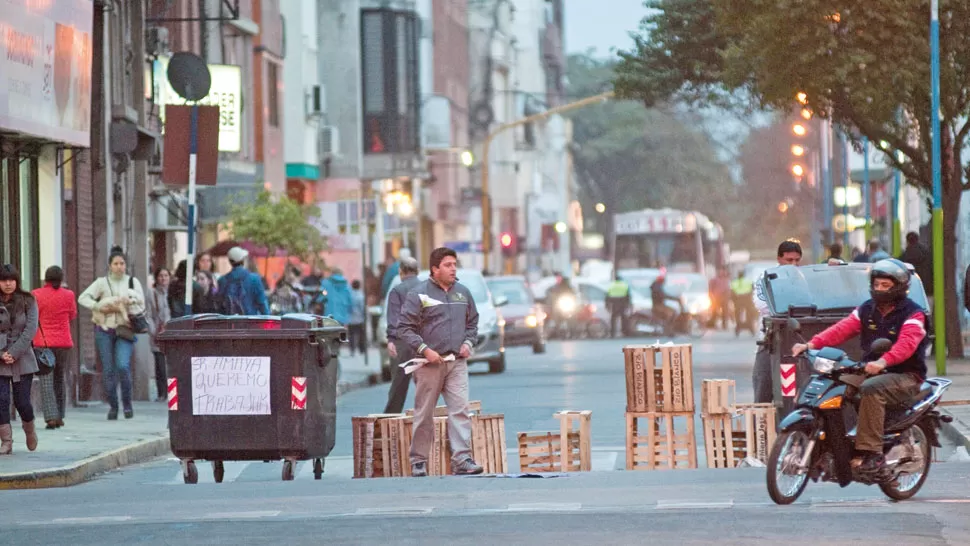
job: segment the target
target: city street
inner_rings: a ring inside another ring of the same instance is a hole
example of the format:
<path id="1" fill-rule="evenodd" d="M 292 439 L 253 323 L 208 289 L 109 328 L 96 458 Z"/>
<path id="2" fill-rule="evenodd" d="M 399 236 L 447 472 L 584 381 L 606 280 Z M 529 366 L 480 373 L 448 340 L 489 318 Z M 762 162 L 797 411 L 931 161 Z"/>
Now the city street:
<path id="1" fill-rule="evenodd" d="M 504 412 L 510 448 L 516 432 L 556 430 L 552 412 L 561 409 L 592 409 L 594 472 L 541 479 L 491 477 L 351 480 L 350 417 L 382 410 L 387 385 L 350 392 L 340 398 L 337 444 L 322 481 L 314 482 L 310 465 L 301 462 L 294 482 L 280 481 L 280 463 L 226 463 L 226 483 L 214 485 L 208 464 L 200 463 L 200 484 L 183 485 L 177 461 L 167 457 L 110 473 L 91 482 L 66 489 L 25 490 L 0 494 L 0 523 L 5 529 L 3 542 L 21 544 L 68 542 L 79 545 L 136 542 L 183 544 L 261 544 L 272 541 L 340 544 L 639 544 L 645 541 L 663 544 L 743 544 L 783 540 L 792 544 L 834 543 L 963 544 L 970 540 L 970 529 L 965 519 L 970 464 L 937 463 L 922 493 L 913 501 L 892 504 L 875 488 L 853 485 L 843 490 L 832 484 L 811 484 L 799 502 L 790 507 L 775 507 L 766 496 L 763 469 L 642 472 L 603 471 L 623 468 L 625 390 L 621 347 L 630 340 L 550 342 L 547 355 L 532 355 L 528 349 L 510 349 L 508 371 L 501 375 L 474 374 L 471 383 L 473 398 L 481 400 L 486 412 Z M 736 378 L 740 402 L 750 400 L 750 359 L 754 342 L 747 335 L 739 339 L 715 333 L 695 343 L 694 382 L 707 378 Z M 510 471 L 518 470 L 515 450 L 509 449 Z M 704 467 L 702 440 L 698 439 L 700 466 Z"/>

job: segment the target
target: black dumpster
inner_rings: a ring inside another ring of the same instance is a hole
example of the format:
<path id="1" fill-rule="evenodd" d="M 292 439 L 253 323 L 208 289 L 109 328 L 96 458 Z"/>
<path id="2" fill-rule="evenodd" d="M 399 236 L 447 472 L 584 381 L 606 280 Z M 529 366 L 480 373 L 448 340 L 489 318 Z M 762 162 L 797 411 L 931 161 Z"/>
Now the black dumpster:
<path id="1" fill-rule="evenodd" d="M 783 417 L 793 409 L 797 394 L 808 380 L 812 371 L 805 359 L 791 359 L 791 347 L 801 339 L 786 327 L 789 317 L 797 318 L 802 330 L 801 335 L 807 342 L 813 336 L 847 316 L 859 305 L 869 299 L 869 275 L 871 263 L 852 263 L 844 265 L 781 266 L 767 270 L 765 276 L 765 292 L 771 313 L 770 319 L 766 319 L 766 334 L 763 342 L 771 354 L 774 393 L 773 402 Z M 915 271 L 910 268 L 912 276 L 909 297 L 925 309 L 929 308 L 924 288 Z M 855 361 L 862 357 L 858 338 L 854 338 L 840 347 Z M 784 389 L 786 383 L 783 374 L 789 378 L 793 367 L 795 372 L 795 388 Z"/>
<path id="2" fill-rule="evenodd" d="M 170 442 L 173 453 L 182 460 L 185 483 L 197 483 L 196 459 L 212 460 L 215 482 L 222 482 L 225 460 L 283 460 L 283 480 L 293 480 L 295 461 L 313 459 L 315 479 L 322 477 L 324 458 L 331 452 L 335 441 L 337 362 L 338 343 L 346 340 L 346 330 L 331 318 L 305 314 L 292 314 L 281 316 L 228 316 L 207 314 L 180 318 L 170 321 L 158 339 L 167 361 Z"/>

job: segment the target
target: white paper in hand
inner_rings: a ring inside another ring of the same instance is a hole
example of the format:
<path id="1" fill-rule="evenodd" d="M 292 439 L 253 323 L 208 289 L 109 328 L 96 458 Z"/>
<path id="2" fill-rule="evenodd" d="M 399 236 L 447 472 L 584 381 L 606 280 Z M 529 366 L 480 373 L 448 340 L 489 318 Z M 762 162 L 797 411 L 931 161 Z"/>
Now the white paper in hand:
<path id="1" fill-rule="evenodd" d="M 410 374 L 414 371 L 422 367 L 429 362 L 428 360 L 422 357 L 417 357 L 398 365 L 403 368 L 406 374 Z M 445 362 L 451 362 L 456 360 L 456 358 L 453 354 L 447 356 L 442 359 Z"/>

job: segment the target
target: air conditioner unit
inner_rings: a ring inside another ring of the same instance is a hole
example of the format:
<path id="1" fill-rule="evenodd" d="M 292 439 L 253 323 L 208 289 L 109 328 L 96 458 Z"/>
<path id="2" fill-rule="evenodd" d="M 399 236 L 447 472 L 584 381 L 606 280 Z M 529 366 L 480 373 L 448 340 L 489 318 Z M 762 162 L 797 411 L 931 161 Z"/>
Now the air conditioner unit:
<path id="1" fill-rule="evenodd" d="M 339 157 L 340 153 L 339 148 L 339 132 L 337 126 L 324 126 L 320 128 L 318 135 L 318 156 L 323 159 L 328 158 Z"/>
<path id="2" fill-rule="evenodd" d="M 185 231 L 187 227 L 187 200 L 183 195 L 169 193 L 153 197 L 149 204 L 149 231 Z"/>
<path id="3" fill-rule="evenodd" d="M 163 27 L 149 27 L 146 31 L 146 42 L 145 40 L 146 53 L 151 56 L 159 56 L 168 53 L 169 49 L 169 32 L 167 28 Z"/>
<path id="4" fill-rule="evenodd" d="M 307 119 L 320 119 L 324 114 L 326 101 L 325 92 L 325 87 L 321 85 L 313 85 L 307 95 Z"/>

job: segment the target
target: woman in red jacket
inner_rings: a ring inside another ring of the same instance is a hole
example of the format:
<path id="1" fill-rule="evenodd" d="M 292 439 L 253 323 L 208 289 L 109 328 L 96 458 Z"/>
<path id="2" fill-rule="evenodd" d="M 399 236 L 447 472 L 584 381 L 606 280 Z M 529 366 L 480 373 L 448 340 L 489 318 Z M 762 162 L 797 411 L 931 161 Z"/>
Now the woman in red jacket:
<path id="1" fill-rule="evenodd" d="M 45 285 L 41 288 L 35 289 L 32 293 L 37 302 L 39 313 L 39 326 L 32 345 L 38 348 L 46 347 L 51 349 L 55 356 L 55 366 L 52 372 L 41 377 L 42 387 L 43 410 L 48 429 L 57 428 L 64 425 L 66 399 L 65 386 L 65 374 L 68 369 L 73 342 L 71 334 L 71 323 L 78 315 L 76 300 L 74 292 L 61 286 L 64 274 L 59 266 L 51 266 L 45 272 Z M 45 388 L 44 382 L 53 382 L 53 389 Z M 52 391 L 54 396 L 54 400 L 48 400 Z"/>

